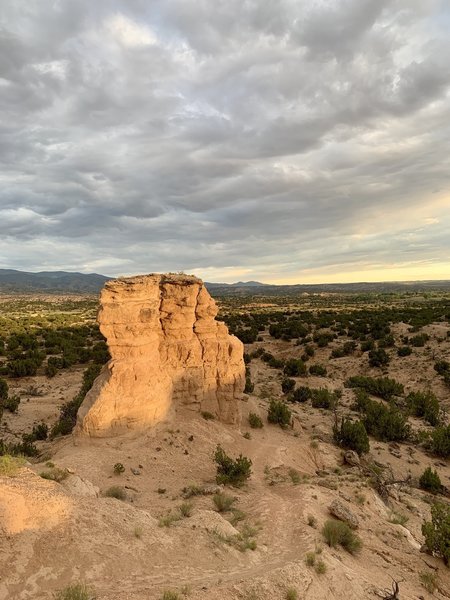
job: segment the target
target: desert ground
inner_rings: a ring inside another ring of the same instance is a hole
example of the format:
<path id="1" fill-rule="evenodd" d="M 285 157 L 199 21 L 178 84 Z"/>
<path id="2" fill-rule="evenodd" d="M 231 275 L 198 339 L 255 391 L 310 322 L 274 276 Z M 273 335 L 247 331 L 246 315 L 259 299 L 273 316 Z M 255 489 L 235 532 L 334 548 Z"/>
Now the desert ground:
<path id="1" fill-rule="evenodd" d="M 302 356 L 303 348 L 295 340 L 275 339 L 265 328 L 255 341 L 244 346 L 251 359 L 246 366 L 254 389 L 242 397 L 240 424 L 230 426 L 176 404 L 168 421 L 144 433 L 86 441 L 70 434 L 35 442 L 38 452 L 11 475 L 0 477 L 0 600 L 45 600 L 76 581 L 86 583 L 97 600 L 210 600 L 304 600 L 387 598 L 398 581 L 400 600 L 450 598 L 450 572 L 440 557 L 423 552 L 422 522 L 430 519 L 430 506 L 437 499 L 417 483 L 426 466 L 436 469 L 443 485 L 440 501 L 448 504 L 450 481 L 450 460 L 432 454 L 414 438 L 400 443 L 370 439 L 370 451 L 362 456 L 359 465 L 346 464 L 344 452 L 333 440 L 333 423 L 343 415 L 359 418 L 353 407 L 354 393 L 344 382 L 353 375 L 387 376 L 403 384 L 405 397 L 410 391 L 432 390 L 448 423 L 450 391 L 434 368 L 435 360 L 450 360 L 449 318 L 419 328 L 428 338 L 424 347 L 415 347 L 409 356 L 398 357 L 395 350 L 411 329 L 407 323 L 391 324 L 395 347 L 388 349 L 390 363 L 382 369 L 368 366 L 366 355 L 359 348 L 350 355 L 332 359 L 329 353 L 343 343 L 339 338 L 319 348 L 307 363 L 326 366 L 326 378 L 313 375 L 293 376 L 296 385 L 343 391 L 336 412 L 292 401 L 282 392 L 283 369 L 274 368 L 253 353 L 260 348 L 283 361 Z M 41 367 L 33 377 L 5 377 L 11 394 L 21 397 L 17 412 L 3 414 L 0 437 L 12 443 L 43 421 L 51 428 L 57 420 L 63 403 L 72 399 L 79 390 L 86 364 L 75 364 L 48 378 Z M 329 547 L 321 531 L 330 516 L 329 507 L 338 498 L 358 520 L 356 532 L 362 542 L 361 550 L 353 555 L 340 546 Z M 252 460 L 251 476 L 242 487 L 217 485 L 214 453 L 218 444 L 233 458 L 241 454 Z M 266 422 L 270 400 L 286 401 L 293 415 L 289 427 Z M 370 474 L 370 465 L 378 465 L 391 478 L 387 497 L 381 497 Z M 273 303 L 250 301 L 233 308 L 226 304 L 223 314 L 273 310 Z M 90 304 L 88 312 L 67 311 L 71 327 L 94 317 Z M 432 426 L 411 415 L 408 419 L 413 432 L 432 430 Z M 261 416 L 263 428 L 251 428 L 248 419 L 250 412 Z M 230 497 L 224 511 L 218 511 L 216 495 Z M 119 488 L 121 498 L 108 497 L 112 487 Z M 326 298 L 317 310 L 326 310 Z M 4 302 L 9 306 L 16 300 L 10 297 Z"/>

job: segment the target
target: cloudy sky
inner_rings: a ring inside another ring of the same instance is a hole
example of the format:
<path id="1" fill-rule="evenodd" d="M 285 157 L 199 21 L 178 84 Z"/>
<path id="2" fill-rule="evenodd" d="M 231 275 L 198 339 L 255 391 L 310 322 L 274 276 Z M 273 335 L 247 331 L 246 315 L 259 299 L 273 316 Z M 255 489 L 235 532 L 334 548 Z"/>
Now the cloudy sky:
<path id="1" fill-rule="evenodd" d="M 255 280 L 292 283 L 450 278 L 450 2 L 442 0 L 98 0 L 0 0 L 0 267 L 34 271 L 64 269 L 113 275 L 183 270 L 213 281 Z"/>

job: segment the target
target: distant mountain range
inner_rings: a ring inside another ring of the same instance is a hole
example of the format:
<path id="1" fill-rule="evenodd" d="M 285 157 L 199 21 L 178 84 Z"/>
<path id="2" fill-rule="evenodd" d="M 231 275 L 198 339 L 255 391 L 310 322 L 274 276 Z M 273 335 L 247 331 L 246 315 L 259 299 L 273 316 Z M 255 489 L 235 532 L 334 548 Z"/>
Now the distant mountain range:
<path id="1" fill-rule="evenodd" d="M 249 295 L 262 295 L 266 296 L 285 295 L 289 296 L 305 293 L 366 293 L 370 292 L 383 293 L 442 291 L 450 292 L 450 280 L 429 280 L 425 281 L 393 282 L 368 282 L 333 284 L 311 284 L 277 285 L 266 284 L 256 281 L 238 282 L 230 284 L 223 283 L 205 282 L 207 288 L 213 296 Z M 60 271 L 26 272 L 9 269 L 0 269 L 0 292 L 92 293 L 99 293 L 105 282 L 112 278 L 94 273 L 87 274 L 81 273 Z"/>
<path id="2" fill-rule="evenodd" d="M 45 292 L 54 293 L 58 292 L 65 293 L 98 293 L 109 278 L 105 276 L 94 273 L 86 274 L 76 272 L 54 271 L 33 273 L 7 269 L 0 269 L 0 291 L 5 292 Z"/>

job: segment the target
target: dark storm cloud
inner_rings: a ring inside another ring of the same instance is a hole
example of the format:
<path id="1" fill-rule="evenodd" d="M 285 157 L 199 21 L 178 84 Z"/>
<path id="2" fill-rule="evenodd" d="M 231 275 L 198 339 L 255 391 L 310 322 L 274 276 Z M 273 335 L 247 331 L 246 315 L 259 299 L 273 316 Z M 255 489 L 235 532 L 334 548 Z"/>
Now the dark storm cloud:
<path id="1" fill-rule="evenodd" d="M 385 264 L 446 263 L 450 258 L 449 178 L 450 44 L 443 22 L 449 22 L 449 9 L 439 0 L 264 1 L 156 0 L 150 3 L 142 0 L 91 2 L 84 0 L 3 0 L 0 13 L 0 267 L 92 269 L 110 274 L 185 269 L 226 280 L 242 269 L 269 279 L 288 278 L 307 270 L 361 271 Z"/>

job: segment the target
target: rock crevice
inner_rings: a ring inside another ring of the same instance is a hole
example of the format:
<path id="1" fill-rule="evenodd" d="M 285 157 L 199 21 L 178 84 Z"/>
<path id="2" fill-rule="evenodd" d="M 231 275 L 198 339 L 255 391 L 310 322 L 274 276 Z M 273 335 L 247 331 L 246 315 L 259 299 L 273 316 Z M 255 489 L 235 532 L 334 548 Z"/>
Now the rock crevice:
<path id="1" fill-rule="evenodd" d="M 106 338 L 112 358 L 102 371 L 80 408 L 75 433 L 97 437 L 103 437 L 118 434 L 129 430 L 146 429 L 166 419 L 171 411 L 181 404 L 196 410 L 209 411 L 223 422 L 234 423 L 238 420 L 238 402 L 242 395 L 245 383 L 245 368 L 243 358 L 243 345 L 236 337 L 229 335 L 226 325 L 215 320 L 217 308 L 201 280 L 193 276 L 152 274 L 108 281 L 101 293 L 98 319 L 101 331 Z"/>

